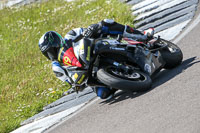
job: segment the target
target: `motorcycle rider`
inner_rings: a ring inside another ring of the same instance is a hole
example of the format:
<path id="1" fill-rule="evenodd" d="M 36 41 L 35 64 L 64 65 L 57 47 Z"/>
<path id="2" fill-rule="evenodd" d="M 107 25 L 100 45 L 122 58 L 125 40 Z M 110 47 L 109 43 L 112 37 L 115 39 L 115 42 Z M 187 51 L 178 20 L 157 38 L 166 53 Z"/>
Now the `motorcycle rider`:
<path id="1" fill-rule="evenodd" d="M 149 36 L 153 36 L 154 32 L 153 28 L 146 30 L 143 35 L 143 33 L 129 26 L 120 24 L 111 19 L 104 19 L 104 20 L 96 24 L 92 24 L 87 28 L 77 28 L 73 29 L 66 34 L 64 39 L 61 35 L 54 31 L 51 31 L 47 32 L 40 38 L 39 43 L 39 47 L 41 51 L 48 59 L 52 61 L 52 69 L 55 74 L 57 78 L 68 84 L 71 84 L 68 76 L 69 76 L 66 70 L 69 66 L 65 69 L 65 66 L 58 59 L 59 54 L 59 50 L 64 47 L 66 47 L 73 46 L 74 52 L 77 57 L 77 52 L 79 51 L 79 47 L 75 41 L 80 35 L 86 38 L 92 38 L 96 39 L 102 37 L 106 37 L 107 35 L 114 36 L 121 35 L 124 37 L 132 38 L 133 39 L 145 41 Z M 99 98 L 104 99 L 108 98 L 106 99 L 113 97 L 113 96 L 116 91 L 116 89 L 109 88 L 105 87 L 95 87 L 93 89 Z"/>

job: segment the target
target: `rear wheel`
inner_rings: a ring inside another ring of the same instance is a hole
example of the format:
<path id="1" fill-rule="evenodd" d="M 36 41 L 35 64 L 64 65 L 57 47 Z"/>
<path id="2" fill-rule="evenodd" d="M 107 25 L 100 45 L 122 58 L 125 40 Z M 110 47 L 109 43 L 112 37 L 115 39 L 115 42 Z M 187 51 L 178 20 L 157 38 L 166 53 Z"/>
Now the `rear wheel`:
<path id="1" fill-rule="evenodd" d="M 180 64 L 181 64 L 183 57 L 183 55 L 181 50 L 178 46 L 173 43 L 169 41 L 163 40 L 165 39 L 161 39 L 161 41 L 159 43 L 163 45 L 167 45 L 167 47 L 160 51 L 162 56 L 162 57 L 166 63 L 164 67 L 166 69 L 170 69 L 175 67 L 179 65 Z"/>
<path id="2" fill-rule="evenodd" d="M 98 69 L 97 75 L 98 79 L 103 83 L 106 85 L 114 88 L 123 90 L 128 91 L 145 91 L 149 89 L 150 89 L 152 82 L 151 78 L 147 74 L 140 71 L 133 70 L 128 72 L 124 72 L 113 66 L 108 66 L 103 68 L 99 70 Z"/>

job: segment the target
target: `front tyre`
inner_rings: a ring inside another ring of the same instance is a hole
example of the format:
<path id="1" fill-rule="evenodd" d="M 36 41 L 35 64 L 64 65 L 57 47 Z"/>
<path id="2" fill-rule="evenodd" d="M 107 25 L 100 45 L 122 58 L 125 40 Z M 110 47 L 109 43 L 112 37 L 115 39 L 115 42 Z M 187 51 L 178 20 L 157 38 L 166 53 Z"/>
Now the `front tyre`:
<path id="1" fill-rule="evenodd" d="M 151 88 L 152 81 L 149 75 L 140 71 L 137 71 L 133 70 L 132 72 L 126 73 L 118 70 L 116 67 L 112 66 L 108 66 L 103 68 L 99 70 L 98 70 L 97 74 L 97 78 L 103 83 L 108 86 L 112 87 L 113 88 L 119 89 L 127 91 L 145 91 Z"/>
<path id="2" fill-rule="evenodd" d="M 164 67 L 166 69 L 170 69 L 175 67 L 179 65 L 180 64 L 181 64 L 183 57 L 182 51 L 181 50 L 178 46 L 173 43 L 169 41 L 167 41 L 163 39 L 161 39 L 160 43 L 164 45 L 166 45 L 168 46 L 164 49 L 160 51 L 162 56 L 162 57 L 166 63 Z"/>

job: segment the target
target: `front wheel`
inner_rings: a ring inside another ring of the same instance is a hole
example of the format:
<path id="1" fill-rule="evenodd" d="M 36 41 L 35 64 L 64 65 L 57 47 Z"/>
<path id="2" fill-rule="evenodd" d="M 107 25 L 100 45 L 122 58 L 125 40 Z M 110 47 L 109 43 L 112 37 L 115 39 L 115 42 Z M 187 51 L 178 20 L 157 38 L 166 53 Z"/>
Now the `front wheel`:
<path id="1" fill-rule="evenodd" d="M 136 71 L 134 70 L 128 73 L 127 72 L 119 71 L 116 67 L 112 66 L 108 66 L 103 68 L 99 70 L 98 70 L 97 74 L 97 78 L 103 83 L 108 86 L 112 87 L 113 88 L 119 89 L 127 91 L 145 91 L 151 88 L 152 81 L 149 75 L 140 71 Z"/>
<path id="2" fill-rule="evenodd" d="M 162 57 L 166 63 L 164 67 L 166 69 L 170 69 L 175 67 L 179 65 L 180 64 L 181 64 L 183 57 L 183 55 L 181 50 L 178 46 L 173 43 L 169 41 L 163 40 L 165 39 L 161 39 L 159 43 L 164 44 L 162 45 L 166 45 L 166 48 L 160 51 L 162 56 Z"/>

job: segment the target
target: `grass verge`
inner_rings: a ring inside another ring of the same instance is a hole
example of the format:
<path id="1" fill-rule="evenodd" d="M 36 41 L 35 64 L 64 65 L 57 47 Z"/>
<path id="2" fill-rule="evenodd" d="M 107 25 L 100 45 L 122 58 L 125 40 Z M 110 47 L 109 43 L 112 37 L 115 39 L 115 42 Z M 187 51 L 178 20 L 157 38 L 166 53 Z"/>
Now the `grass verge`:
<path id="1" fill-rule="evenodd" d="M 41 111 L 42 111 L 42 107 L 56 100 L 61 97 L 63 92 L 67 89 L 66 85 L 64 84 L 55 77 L 51 70 L 51 63 L 40 53 L 38 46 L 38 40 L 44 33 L 50 30 L 58 31 L 63 37 L 71 28 L 82 27 L 86 27 L 91 24 L 96 23 L 106 18 L 111 18 L 120 23 L 131 25 L 133 18 L 128 7 L 117 0 L 78 0 L 74 2 L 66 2 L 63 0 L 50 0 L 47 2 L 37 3 L 17 8 L 7 8 L 0 11 L 0 19 L 1 17 L 0 26 L 0 132 L 3 133 L 9 132 L 19 127 L 21 122 Z"/>

